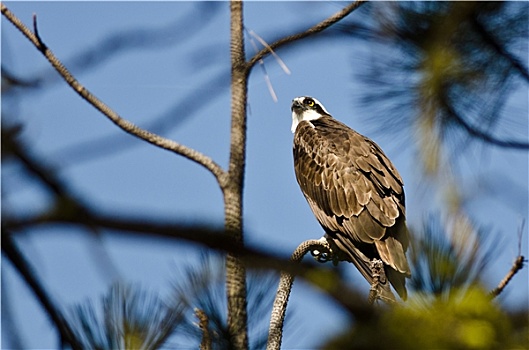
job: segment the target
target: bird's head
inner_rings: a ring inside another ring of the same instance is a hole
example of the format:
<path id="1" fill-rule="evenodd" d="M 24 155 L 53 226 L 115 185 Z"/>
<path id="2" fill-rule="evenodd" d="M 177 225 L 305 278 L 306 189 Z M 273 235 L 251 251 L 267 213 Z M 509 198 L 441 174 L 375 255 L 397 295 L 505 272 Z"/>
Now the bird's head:
<path id="1" fill-rule="evenodd" d="M 330 116 L 330 115 L 322 104 L 316 99 L 311 97 L 305 96 L 293 98 L 291 107 L 292 113 L 292 126 L 291 131 L 294 133 L 298 124 L 302 121 L 314 120 L 326 115 Z"/>

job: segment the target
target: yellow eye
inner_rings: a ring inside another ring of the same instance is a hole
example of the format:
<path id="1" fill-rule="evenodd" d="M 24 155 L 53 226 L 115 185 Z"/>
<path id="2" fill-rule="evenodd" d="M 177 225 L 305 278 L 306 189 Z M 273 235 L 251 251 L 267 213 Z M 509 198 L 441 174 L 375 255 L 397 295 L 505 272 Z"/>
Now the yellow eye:
<path id="1" fill-rule="evenodd" d="M 307 99 L 306 101 L 305 99 L 305 104 L 309 106 L 309 107 L 313 107 L 315 104 L 315 102 L 311 99 Z"/>

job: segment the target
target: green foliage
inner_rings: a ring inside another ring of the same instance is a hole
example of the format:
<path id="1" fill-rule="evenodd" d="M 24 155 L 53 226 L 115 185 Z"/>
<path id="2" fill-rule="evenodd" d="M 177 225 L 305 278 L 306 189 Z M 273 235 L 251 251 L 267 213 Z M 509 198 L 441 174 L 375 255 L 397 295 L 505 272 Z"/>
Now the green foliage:
<path id="1" fill-rule="evenodd" d="M 447 298 L 441 295 L 435 296 L 428 294 L 414 294 L 407 303 L 396 306 L 365 322 L 361 320 L 357 321 L 351 329 L 327 344 L 326 349 L 507 349 L 524 348 L 527 344 L 515 329 L 510 316 L 491 300 L 490 294 L 476 284 L 467 289 L 462 289 Z M 527 330 L 527 319 L 524 324 L 517 324 L 518 328 Z"/>

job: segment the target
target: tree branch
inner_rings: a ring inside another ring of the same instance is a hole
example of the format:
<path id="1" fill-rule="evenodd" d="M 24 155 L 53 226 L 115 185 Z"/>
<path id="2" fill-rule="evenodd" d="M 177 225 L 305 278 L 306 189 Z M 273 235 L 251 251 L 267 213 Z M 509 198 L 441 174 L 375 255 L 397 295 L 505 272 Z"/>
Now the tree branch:
<path id="1" fill-rule="evenodd" d="M 230 153 L 227 186 L 223 189 L 225 216 L 225 229 L 238 244 L 244 245 L 243 228 L 243 190 L 246 150 L 246 121 L 248 70 L 245 60 L 243 22 L 243 5 L 241 0 L 231 0 L 230 5 L 230 53 L 231 75 L 231 117 L 230 140 Z M 229 253 L 226 257 L 226 289 L 228 309 L 227 325 L 231 346 L 236 350 L 248 350 L 247 306 L 246 267 L 238 255 Z"/>
<path id="2" fill-rule="evenodd" d="M 490 293 L 493 298 L 499 295 L 505 288 L 517 272 L 523 268 L 525 262 L 527 262 L 527 261 L 524 257 L 520 255 L 515 260 L 511 268 L 505 277 L 500 281 L 499 285 L 490 292 Z"/>
<path id="3" fill-rule="evenodd" d="M 12 234 L 2 229 L 2 251 L 11 262 L 15 268 L 20 274 L 33 292 L 49 316 L 59 332 L 62 342 L 70 345 L 75 350 L 82 350 L 82 346 L 67 322 L 59 310 L 53 303 L 51 298 L 46 292 L 44 288 L 36 277 L 29 264 L 19 250 L 12 238 Z"/>
<path id="4" fill-rule="evenodd" d="M 46 58 L 54 68 L 72 88 L 78 94 L 90 104 L 123 130 L 128 133 L 161 148 L 168 150 L 185 157 L 201 165 L 212 173 L 221 187 L 224 187 L 226 182 L 226 175 L 222 168 L 209 157 L 193 149 L 143 129 L 123 118 L 95 96 L 76 80 L 75 78 L 62 63 L 43 42 L 37 33 L 36 17 L 34 17 L 34 27 L 35 34 L 28 28 L 1 2 L 1 12 Z"/>
<path id="5" fill-rule="evenodd" d="M 282 38 L 264 48 L 252 57 L 248 62 L 249 70 L 261 59 L 268 55 L 274 50 L 282 46 L 318 33 L 322 31 L 341 20 L 355 10 L 366 1 L 364 0 L 358 0 L 353 2 L 335 14 L 303 32 L 285 37 Z"/>
<path id="6" fill-rule="evenodd" d="M 294 280 L 294 276 L 283 270 L 280 275 L 280 280 L 279 285 L 274 302 L 270 323 L 267 346 L 267 350 L 279 350 L 281 346 L 284 321 L 288 302 Z M 312 239 L 302 242 L 293 253 L 291 257 L 291 262 L 299 263 L 307 253 L 316 250 L 320 250 L 324 251 L 330 249 L 326 241 Z"/>
<path id="7" fill-rule="evenodd" d="M 493 34 L 489 32 L 476 16 L 471 16 L 471 23 L 487 44 L 488 44 L 502 57 L 509 62 L 509 63 L 525 80 L 529 82 L 529 73 L 527 69 L 518 58 L 513 55 L 504 47 L 497 41 Z"/>

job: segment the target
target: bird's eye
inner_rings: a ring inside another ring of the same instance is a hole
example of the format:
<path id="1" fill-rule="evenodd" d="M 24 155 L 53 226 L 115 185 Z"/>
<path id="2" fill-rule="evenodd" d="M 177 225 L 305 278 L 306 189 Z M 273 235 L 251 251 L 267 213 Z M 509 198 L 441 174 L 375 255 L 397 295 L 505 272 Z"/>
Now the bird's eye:
<path id="1" fill-rule="evenodd" d="M 305 102 L 305 104 L 309 106 L 309 107 L 313 107 L 315 104 L 315 102 L 311 99 L 306 99 Z"/>

